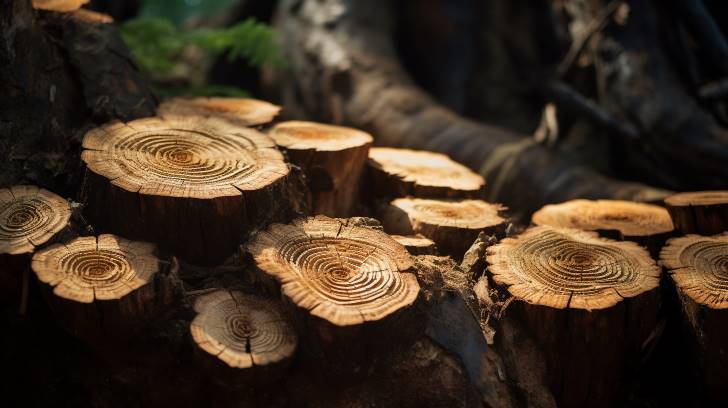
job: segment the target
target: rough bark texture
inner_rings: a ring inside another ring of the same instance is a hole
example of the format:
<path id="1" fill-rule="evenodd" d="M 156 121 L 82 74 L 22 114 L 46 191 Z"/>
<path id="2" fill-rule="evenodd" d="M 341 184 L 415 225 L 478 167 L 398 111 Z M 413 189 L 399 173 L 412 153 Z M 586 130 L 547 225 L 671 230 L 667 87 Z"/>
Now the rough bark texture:
<path id="1" fill-rule="evenodd" d="M 695 233 L 705 235 L 711 235 L 720 233 L 728 230 L 728 191 L 706 191 L 702 192 L 680 193 L 666 198 L 665 203 L 671 216 L 677 230 L 684 234 L 688 234 Z"/>

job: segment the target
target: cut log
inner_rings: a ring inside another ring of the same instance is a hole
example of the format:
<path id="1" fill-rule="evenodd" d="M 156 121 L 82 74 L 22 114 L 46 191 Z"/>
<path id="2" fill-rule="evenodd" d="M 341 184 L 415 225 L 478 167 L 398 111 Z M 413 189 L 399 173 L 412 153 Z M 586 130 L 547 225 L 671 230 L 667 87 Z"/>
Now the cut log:
<path id="1" fill-rule="evenodd" d="M 394 240 L 403 246 L 410 254 L 415 256 L 424 255 L 436 255 L 438 251 L 435 242 L 420 234 L 416 234 L 414 235 L 390 235 Z"/>
<path id="2" fill-rule="evenodd" d="M 442 252 L 461 259 L 465 252 L 473 243 L 481 232 L 491 235 L 503 236 L 508 221 L 498 214 L 506 208 L 498 204 L 491 204 L 481 200 L 444 200 L 409 198 L 401 198 L 394 200 L 382 210 L 380 218 L 385 229 L 388 233 L 405 235 L 416 233 L 424 235 L 434 241 Z"/>
<path id="3" fill-rule="evenodd" d="M 32 6 L 36 9 L 59 12 L 70 12 L 75 11 L 79 9 L 85 4 L 89 2 L 89 0 L 32 0 Z"/>
<path id="4" fill-rule="evenodd" d="M 671 239 L 661 252 L 660 259 L 668 271 L 677 289 L 683 313 L 696 341 L 698 357 L 703 373 L 703 379 L 713 399 L 724 403 L 728 400 L 725 391 L 728 386 L 728 376 L 725 371 L 728 361 L 725 349 L 728 344 L 728 233 L 711 237 L 692 235 Z"/>
<path id="5" fill-rule="evenodd" d="M 92 24 L 110 24 L 114 22 L 113 17 L 107 14 L 82 8 L 71 13 L 72 18 L 85 22 Z"/>
<path id="6" fill-rule="evenodd" d="M 306 333 L 304 346 L 310 354 L 326 363 L 335 371 L 339 366 L 362 365 L 368 358 L 409 345 L 420 332 L 421 319 L 417 319 L 414 306 L 419 294 L 419 284 L 411 270 L 414 261 L 403 247 L 382 231 L 351 225 L 345 220 L 318 216 L 296 220 L 290 224 L 275 224 L 255 236 L 248 248 L 262 274 L 275 278 L 286 301 L 292 306 L 299 333 Z"/>
<path id="7" fill-rule="evenodd" d="M 195 303 L 195 310 L 198 314 L 191 323 L 190 329 L 193 341 L 202 352 L 198 354 L 201 364 L 210 371 L 211 378 L 224 385 L 248 387 L 272 381 L 281 376 L 293 358 L 297 345 L 297 336 L 290 322 L 279 304 L 267 299 L 235 291 L 221 290 L 199 297 Z"/>
<path id="8" fill-rule="evenodd" d="M 256 130 L 238 127 L 226 121 L 214 118 L 168 116 L 138 120 L 125 124 L 117 122 L 89 131 L 84 138 L 82 158 L 89 168 L 87 218 L 103 231 L 131 238 L 158 242 L 162 249 L 172 251 L 192 263 L 211 264 L 222 260 L 233 253 L 252 228 L 260 227 L 270 220 L 283 220 L 288 207 L 296 205 L 296 198 L 289 196 L 288 175 L 290 170 L 272 140 Z"/>
<path id="9" fill-rule="evenodd" d="M 680 193 L 670 196 L 665 199 L 665 203 L 676 229 L 685 234 L 695 233 L 703 235 L 714 235 L 728 230 L 728 191 L 701 191 L 699 192 L 692 192 Z"/>
<path id="10" fill-rule="evenodd" d="M 646 250 L 631 242 L 618 242 L 599 237 L 595 232 L 539 226 L 530 228 L 516 238 L 507 238 L 486 250 L 490 275 L 495 283 L 505 285 L 515 301 L 508 309 L 529 328 L 535 340 L 543 350 L 547 363 L 549 385 L 560 407 L 601 406 L 619 406 L 639 360 L 641 347 L 656 326 L 659 303 L 660 269 Z"/>
<path id="11" fill-rule="evenodd" d="M 374 194 L 379 197 L 401 197 L 410 195 L 425 198 L 445 198 L 449 197 L 466 198 L 480 198 L 483 194 L 485 183 L 483 178 L 466 167 L 450 159 L 447 155 L 426 151 L 390 148 L 375 147 L 370 150 L 368 163 L 371 175 Z"/>
<path id="12" fill-rule="evenodd" d="M 241 126 L 251 126 L 262 125 L 270 122 L 280 113 L 281 107 L 264 101 L 248 98 L 204 97 L 194 98 L 178 97 L 166 100 L 159 106 L 157 112 L 159 116 L 170 115 L 177 115 L 181 116 L 192 115 L 222 118 Z"/>
<path id="13" fill-rule="evenodd" d="M 15 299 L 21 292 L 22 274 L 30 267 L 30 255 L 35 251 L 36 247 L 46 244 L 68 227 L 71 214 L 71 210 L 68 202 L 50 191 L 29 185 L 21 185 L 8 188 L 0 189 L 0 299 Z"/>
<path id="14" fill-rule="evenodd" d="M 286 151 L 290 160 L 304 170 L 309 180 L 309 186 L 312 193 L 312 209 L 314 214 L 321 214 L 334 217 L 345 217 L 353 215 L 355 206 L 358 202 L 361 178 L 373 139 L 371 135 L 356 129 L 301 121 L 289 121 L 277 125 L 268 133 L 278 146 Z"/>
<path id="15" fill-rule="evenodd" d="M 76 336 L 90 340 L 129 335 L 132 329 L 148 319 L 162 305 L 171 303 L 173 286 L 163 284 L 163 279 L 154 279 L 160 270 L 160 262 L 154 254 L 155 246 L 151 243 L 131 241 L 111 235 L 105 234 L 97 237 L 81 237 L 64 244 L 55 244 L 36 253 L 32 260 L 32 268 L 40 282 L 47 285 L 49 303 L 57 318 Z"/>
<path id="16" fill-rule="evenodd" d="M 614 239 L 632 241 L 648 248 L 653 256 L 657 256 L 660 249 L 673 232 L 674 228 L 668 211 L 664 208 L 656 205 L 618 200 L 589 200 L 577 199 L 558 204 L 548 205 L 533 214 L 532 223 L 536 225 L 543 225 L 560 228 L 573 228 L 590 231 L 596 231 L 602 236 Z"/>

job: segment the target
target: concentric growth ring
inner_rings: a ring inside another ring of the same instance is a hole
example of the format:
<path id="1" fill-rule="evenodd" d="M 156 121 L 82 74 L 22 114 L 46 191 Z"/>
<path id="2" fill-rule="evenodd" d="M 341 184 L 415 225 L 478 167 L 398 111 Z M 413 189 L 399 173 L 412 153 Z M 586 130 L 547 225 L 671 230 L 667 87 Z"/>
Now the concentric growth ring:
<path id="1" fill-rule="evenodd" d="M 399 309 L 411 305 L 417 297 L 419 286 L 414 275 L 406 271 L 412 267 L 412 260 L 404 248 L 390 237 L 380 231 L 347 225 L 345 220 L 318 217 L 298 220 L 290 225 L 275 224 L 267 231 L 257 235 L 251 249 L 257 264 L 264 271 L 276 277 L 281 282 L 283 293 L 298 305 L 309 310 L 311 314 L 340 326 L 352 325 L 384 318 Z"/>
<path id="2" fill-rule="evenodd" d="M 666 268 L 670 270 L 670 275 L 677 287 L 696 302 L 714 309 L 723 309 L 728 308 L 728 234 L 711 237 L 705 237 L 694 235 L 671 239 L 661 252 L 660 258 Z"/>
<path id="3" fill-rule="evenodd" d="M 97 237 L 81 237 L 64 245 L 58 244 L 37 253 L 33 256 L 32 267 L 40 281 L 53 286 L 55 294 L 66 299 L 87 303 L 97 300 L 119 299 L 146 284 L 157 271 L 159 267 L 157 258 L 153 254 L 154 244 L 130 241 L 110 235 L 101 235 Z"/>
<path id="4" fill-rule="evenodd" d="M 191 324 L 191 333 L 196 344 L 203 350 L 235 368 L 248 368 L 254 366 L 262 366 L 279 362 L 292 356 L 297 346 L 297 337 L 295 331 L 278 304 L 264 298 L 223 290 L 200 297 L 194 306 L 198 314 Z"/>
<path id="5" fill-rule="evenodd" d="M 82 158 L 92 171 L 109 179 L 116 185 L 132 192 L 178 197 L 209 198 L 241 195 L 240 191 L 255 190 L 268 185 L 286 175 L 288 170 L 282 156 L 271 139 L 255 130 L 239 127 L 220 119 L 195 116 L 169 116 L 162 118 L 150 118 L 133 121 L 127 124 L 115 123 L 92 130 L 84 136 Z"/>
<path id="6" fill-rule="evenodd" d="M 46 190 L 33 186 L 15 186 L 10 188 L 0 189 L 0 254 L 18 254 L 32 252 L 35 247 L 46 242 L 55 234 L 63 229 L 68 223 L 71 213 L 69 204 L 62 198 Z"/>
<path id="7" fill-rule="evenodd" d="M 222 118 L 233 121 L 237 124 L 244 126 L 250 126 L 268 123 L 281 111 L 280 107 L 264 101 L 248 98 L 212 97 L 205 97 L 193 98 L 179 97 L 166 100 L 159 106 L 157 111 L 159 115 L 174 115 L 183 116 L 187 115 L 210 116 Z"/>
<path id="8" fill-rule="evenodd" d="M 488 249 L 487 257 L 494 280 L 499 283 L 509 285 L 509 290 L 514 296 L 532 303 L 559 308 L 599 309 L 612 306 L 624 298 L 636 296 L 658 285 L 660 270 L 645 250 L 631 242 L 617 242 L 599 238 L 595 233 L 569 229 L 557 229 L 549 227 L 533 227 L 516 238 L 507 238 L 497 245 Z"/>

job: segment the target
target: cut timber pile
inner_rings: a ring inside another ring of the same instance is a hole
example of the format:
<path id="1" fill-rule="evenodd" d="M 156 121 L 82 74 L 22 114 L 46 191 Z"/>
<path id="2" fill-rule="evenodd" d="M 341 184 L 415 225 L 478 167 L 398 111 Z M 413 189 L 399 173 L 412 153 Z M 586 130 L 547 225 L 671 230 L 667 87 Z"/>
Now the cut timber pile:
<path id="1" fill-rule="evenodd" d="M 446 200 L 411 198 L 400 198 L 394 200 L 382 210 L 380 218 L 385 229 L 388 233 L 405 235 L 418 233 L 434 241 L 443 253 L 452 255 L 457 258 L 461 258 L 465 252 L 473 243 L 481 231 L 489 235 L 502 235 L 507 225 L 507 220 L 498 214 L 506 208 L 498 204 L 491 204 L 481 200 Z"/>
<path id="2" fill-rule="evenodd" d="M 668 270 L 671 278 L 677 288 L 683 312 L 698 344 L 698 359 L 702 365 L 704 380 L 715 400 L 726 402 L 728 397 L 724 392 L 728 386 L 728 374 L 725 369 L 728 365 L 728 355 L 725 350 L 728 345 L 728 233 L 711 237 L 692 235 L 671 239 L 663 249 L 660 256 L 661 261 Z"/>
<path id="3" fill-rule="evenodd" d="M 89 2 L 89 0 L 33 0 L 32 3 L 33 7 L 36 9 L 59 12 L 70 12 L 75 11 L 79 9 L 85 4 Z"/>
<path id="4" fill-rule="evenodd" d="M 190 327 L 192 338 L 197 347 L 203 351 L 200 355 L 203 365 L 210 370 L 212 378 L 228 385 L 250 387 L 252 380 L 261 381 L 261 376 L 271 381 L 286 368 L 292 359 L 297 346 L 297 335 L 279 304 L 267 299 L 234 291 L 221 290 L 199 297 L 195 304 L 195 310 L 198 314 L 192 322 Z"/>
<path id="5" fill-rule="evenodd" d="M 14 297 L 21 291 L 21 275 L 30 265 L 30 254 L 39 246 L 45 244 L 67 227 L 71 216 L 71 210 L 68 202 L 55 194 L 35 186 L 21 185 L 8 188 L 0 189 L 0 298 Z"/>
<path id="6" fill-rule="evenodd" d="M 234 252 L 250 230 L 274 219 L 291 204 L 286 182 L 289 169 L 272 140 L 256 130 L 240 127 L 220 119 L 197 117 L 166 116 L 162 118 L 140 119 L 127 124 L 116 122 L 90 131 L 84 136 L 82 158 L 89 170 L 87 216 L 96 227 L 125 237 L 158 242 L 163 249 L 173 251 L 193 263 L 211 264 L 222 260 Z"/>
<path id="7" fill-rule="evenodd" d="M 368 162 L 375 195 L 382 197 L 401 197 L 409 195 L 424 198 L 479 198 L 483 196 L 485 182 L 483 178 L 466 167 L 450 159 L 447 155 L 426 151 L 393 148 L 375 147 L 370 149 Z"/>
<path id="8" fill-rule="evenodd" d="M 158 107 L 157 112 L 159 116 L 172 115 L 186 116 L 191 115 L 222 118 L 241 126 L 252 126 L 265 124 L 270 122 L 280 113 L 280 107 L 264 101 L 246 98 L 207 97 L 192 98 L 179 97 L 166 100 Z"/>
<path id="9" fill-rule="evenodd" d="M 510 307 L 531 331 L 536 342 L 540 344 L 546 356 L 549 385 L 560 407 L 602 406 L 607 407 L 618 406 L 635 365 L 639 360 L 640 348 L 655 327 L 658 313 L 660 269 L 646 250 L 631 242 L 618 242 L 599 237 L 596 233 L 572 229 L 560 229 L 542 226 L 530 228 L 516 238 L 507 238 L 487 250 L 487 261 L 492 279 L 498 284 L 506 285 L 516 301 Z"/>
<path id="10" fill-rule="evenodd" d="M 558 204 L 548 205 L 533 214 L 532 219 L 533 224 L 550 226 L 560 228 L 573 228 L 597 232 L 602 236 L 615 239 L 632 241 L 648 248 L 655 256 L 674 229 L 669 213 L 662 207 L 649 204 L 617 200 L 589 200 L 577 199 Z"/>
<path id="11" fill-rule="evenodd" d="M 714 235 L 728 230 L 728 191 L 703 191 L 695 192 L 679 193 L 666 198 L 665 202 L 676 229 L 685 234 L 695 233 L 703 235 Z"/>
<path id="12" fill-rule="evenodd" d="M 413 305 L 419 294 L 419 285 L 415 276 L 410 270 L 414 261 L 403 247 L 382 231 L 348 224 L 347 220 L 319 216 L 297 220 L 290 224 L 274 224 L 267 230 L 256 235 L 248 249 L 265 275 L 275 278 L 285 299 L 293 306 L 296 323 L 301 326 L 300 333 L 307 333 L 308 350 L 331 364 L 362 364 L 375 346 L 386 352 L 395 349 L 398 342 L 407 341 L 409 332 L 416 333 L 416 319 L 407 319 L 413 316 Z"/>
<path id="13" fill-rule="evenodd" d="M 50 303 L 57 317 L 64 321 L 69 330 L 79 337 L 92 339 L 104 334 L 116 336 L 124 333 L 145 320 L 159 305 L 169 301 L 171 288 L 151 283 L 160 269 L 160 263 L 154 254 L 155 246 L 149 243 L 131 241 L 111 235 L 105 234 L 97 237 L 81 237 L 64 244 L 55 244 L 36 253 L 32 260 L 32 268 L 39 280 L 53 290 L 49 297 Z"/>
<path id="14" fill-rule="evenodd" d="M 411 255 L 419 256 L 420 255 L 436 255 L 438 251 L 435 242 L 424 236 L 419 234 L 414 235 L 390 235 L 394 240 L 404 246 Z"/>
<path id="15" fill-rule="evenodd" d="M 354 206 L 358 204 L 360 182 L 373 138 L 367 133 L 351 128 L 299 121 L 289 121 L 277 125 L 270 130 L 269 135 L 277 144 L 287 152 L 290 160 L 304 170 L 308 178 L 313 202 L 312 209 L 314 214 L 321 214 L 334 217 L 345 217 L 353 215 Z"/>

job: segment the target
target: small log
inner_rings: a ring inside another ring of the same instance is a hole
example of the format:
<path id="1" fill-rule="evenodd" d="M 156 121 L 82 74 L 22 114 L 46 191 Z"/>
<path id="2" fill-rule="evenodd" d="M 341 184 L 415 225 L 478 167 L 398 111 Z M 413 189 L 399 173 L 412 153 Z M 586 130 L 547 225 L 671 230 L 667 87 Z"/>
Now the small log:
<path id="1" fill-rule="evenodd" d="M 420 288 L 412 269 L 414 260 L 403 247 L 382 231 L 349 224 L 347 220 L 319 216 L 299 219 L 290 224 L 275 224 L 255 236 L 248 248 L 264 277 L 273 277 L 279 285 L 284 299 L 292 308 L 299 333 L 307 333 L 302 343 L 310 356 L 328 365 L 330 372 L 357 373 L 356 367 L 369 363 L 370 359 L 409 346 L 421 332 L 422 319 L 417 318 L 414 307 Z"/>
<path id="2" fill-rule="evenodd" d="M 80 21 L 92 24 L 109 24 L 114 23 L 113 17 L 107 14 L 82 8 L 72 12 L 71 17 Z"/>
<path id="3" fill-rule="evenodd" d="M 32 4 L 35 9 L 58 12 L 71 12 L 75 11 L 79 9 L 85 4 L 89 2 L 89 0 L 32 0 Z"/>
<path id="4" fill-rule="evenodd" d="M 287 152 L 290 160 L 303 169 L 308 177 L 310 189 L 312 193 L 312 209 L 314 214 L 321 214 L 334 217 L 345 217 L 353 215 L 354 209 L 359 200 L 360 182 L 373 138 L 367 133 L 351 128 L 298 121 L 290 121 L 279 124 L 272 128 L 269 134 L 276 144 Z"/>
<path id="5" fill-rule="evenodd" d="M 491 235 L 503 236 L 508 221 L 498 214 L 506 208 L 498 204 L 493 204 L 480 200 L 444 200 L 409 198 L 401 198 L 394 200 L 382 210 L 380 217 L 385 230 L 389 233 L 402 235 L 418 233 L 427 237 L 434 241 L 442 252 L 461 259 L 465 252 L 473 243 L 481 232 Z"/>
<path id="6" fill-rule="evenodd" d="M 659 289 L 660 269 L 646 250 L 631 242 L 618 242 L 599 237 L 595 232 L 541 226 L 530 228 L 516 238 L 507 238 L 486 250 L 490 276 L 494 282 L 506 286 L 515 300 L 508 309 L 525 323 L 546 357 L 549 385 L 560 407 L 608 407 L 620 405 L 640 357 L 641 347 L 656 326 L 659 303 Z"/>
<path id="7" fill-rule="evenodd" d="M 391 235 L 392 239 L 393 239 L 404 247 L 412 256 L 427 255 L 436 255 L 438 251 L 435 242 L 420 234 L 416 234 L 414 235 Z"/>
<path id="8" fill-rule="evenodd" d="M 32 260 L 32 268 L 40 282 L 44 283 L 48 293 L 48 301 L 56 316 L 75 336 L 91 341 L 120 338 L 126 338 L 132 330 L 148 319 L 162 306 L 172 302 L 174 288 L 160 274 L 160 260 L 154 255 L 155 245 L 150 243 L 131 241 L 111 235 L 106 234 L 96 237 L 80 237 L 64 244 L 54 244 L 36 253 Z"/>
<path id="9" fill-rule="evenodd" d="M 475 173 L 466 167 L 450 159 L 447 155 L 433 152 L 405 149 L 375 147 L 370 150 L 368 163 L 375 195 L 379 197 L 395 197 L 412 196 L 426 198 L 479 198 L 483 196 L 485 183 L 483 177 Z"/>
<path id="10" fill-rule="evenodd" d="M 725 391 L 728 386 L 728 374 L 724 371 L 728 363 L 728 356 L 725 351 L 728 340 L 728 233 L 711 237 L 692 235 L 671 239 L 663 249 L 660 258 L 677 290 L 684 316 L 697 344 L 698 360 L 702 369 L 703 379 L 711 397 L 724 403 L 728 401 Z"/>
<path id="11" fill-rule="evenodd" d="M 728 191 L 700 191 L 698 192 L 690 192 L 680 193 L 670 196 L 665 199 L 665 203 L 676 229 L 685 234 L 697 233 L 703 235 L 714 235 L 728 230 Z"/>
<path id="12" fill-rule="evenodd" d="M 169 99 L 160 104 L 156 113 L 161 116 L 168 115 L 177 115 L 182 116 L 191 115 L 222 118 L 241 126 L 253 126 L 262 125 L 271 122 L 280 112 L 281 108 L 268 102 L 249 98 L 203 97 L 194 98 L 179 97 Z"/>
<path id="13" fill-rule="evenodd" d="M 37 247 L 50 241 L 68 227 L 71 214 L 70 205 L 66 200 L 47 190 L 28 185 L 21 185 L 8 188 L 0 189 L 0 299 L 15 299 L 21 293 L 23 272 L 29 268 L 31 255 Z"/>
<path id="14" fill-rule="evenodd" d="M 297 200 L 291 196 L 287 182 L 289 169 L 272 140 L 256 130 L 240 127 L 217 118 L 167 116 L 137 120 L 127 124 L 115 122 L 90 131 L 84 136 L 82 159 L 88 166 L 89 202 L 86 208 L 88 219 L 103 232 L 110 232 L 126 237 L 157 242 L 162 249 L 172 251 L 192 263 L 210 264 L 218 262 L 235 252 L 239 243 L 245 240 L 249 231 L 277 218 L 285 218 L 284 214 Z"/>
<path id="15" fill-rule="evenodd" d="M 536 225 L 544 225 L 559 228 L 573 228 L 590 231 L 596 231 L 602 236 L 618 240 L 626 240 L 635 242 L 647 248 L 653 256 L 657 256 L 660 249 L 673 232 L 674 227 L 668 211 L 664 208 L 656 205 L 618 200 L 589 200 L 577 199 L 558 204 L 548 205 L 533 214 L 532 223 Z"/>
<path id="16" fill-rule="evenodd" d="M 196 300 L 194 308 L 198 314 L 191 323 L 190 328 L 193 342 L 201 352 L 196 354 L 202 366 L 209 371 L 211 378 L 222 385 L 237 387 L 250 387 L 254 385 L 268 383 L 281 377 L 293 358 L 297 345 L 297 335 L 280 305 L 270 300 L 236 291 L 220 290 L 201 296 Z"/>

